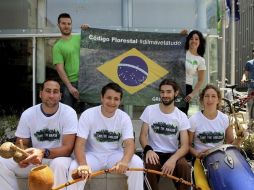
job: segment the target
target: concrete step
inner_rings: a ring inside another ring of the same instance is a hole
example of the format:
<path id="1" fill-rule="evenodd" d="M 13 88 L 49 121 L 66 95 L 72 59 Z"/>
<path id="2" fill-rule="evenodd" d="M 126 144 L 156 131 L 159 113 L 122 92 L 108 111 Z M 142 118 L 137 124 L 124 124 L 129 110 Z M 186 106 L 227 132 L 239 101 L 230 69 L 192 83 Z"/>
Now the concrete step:
<path id="1" fill-rule="evenodd" d="M 99 176 L 98 176 L 90 180 L 85 187 L 85 189 L 83 190 L 128 190 L 127 181 L 127 177 L 124 175 L 114 174 L 110 174 L 104 175 L 106 174 Z M 164 190 L 168 189 L 175 190 L 175 188 L 173 182 L 167 178 L 161 177 L 159 184 L 159 188 L 160 190 Z"/>
<path id="2" fill-rule="evenodd" d="M 85 190 L 128 190 L 127 182 L 127 178 L 125 175 L 115 174 L 102 174 L 104 175 L 97 176 L 88 181 L 84 189 Z M 164 190 L 168 189 L 175 190 L 175 188 L 173 182 L 167 178 L 161 177 L 159 184 L 159 186 L 160 190 Z M 18 190 L 29 190 L 28 187 L 28 179 L 26 178 L 18 178 L 18 181 L 20 189 Z"/>
<path id="3" fill-rule="evenodd" d="M 128 189 L 127 182 L 127 178 L 125 175 L 115 174 L 102 174 L 104 175 L 97 176 L 88 181 L 84 189 L 85 190 L 126 190 Z"/>
<path id="4" fill-rule="evenodd" d="M 19 190 L 29 190 L 28 185 L 28 178 L 23 178 L 19 177 L 17 178 L 18 180 Z"/>

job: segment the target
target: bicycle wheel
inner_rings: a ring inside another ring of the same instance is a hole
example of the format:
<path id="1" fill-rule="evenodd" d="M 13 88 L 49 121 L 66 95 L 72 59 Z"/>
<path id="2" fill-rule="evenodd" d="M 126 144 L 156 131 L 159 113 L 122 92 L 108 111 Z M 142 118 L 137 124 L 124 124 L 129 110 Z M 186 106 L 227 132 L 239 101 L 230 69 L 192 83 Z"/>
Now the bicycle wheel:
<path id="1" fill-rule="evenodd" d="M 231 114 L 233 112 L 230 101 L 227 99 L 223 98 L 221 102 L 221 106 L 220 111 L 221 111 L 226 114 Z"/>

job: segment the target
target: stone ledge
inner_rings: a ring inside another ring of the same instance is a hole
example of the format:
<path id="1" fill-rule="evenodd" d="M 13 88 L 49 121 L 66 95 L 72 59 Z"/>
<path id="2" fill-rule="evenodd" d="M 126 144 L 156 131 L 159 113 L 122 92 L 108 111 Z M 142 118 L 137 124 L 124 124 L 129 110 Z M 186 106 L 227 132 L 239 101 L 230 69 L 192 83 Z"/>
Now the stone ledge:
<path id="1" fill-rule="evenodd" d="M 19 190 L 29 190 L 28 187 L 28 178 L 18 177 L 17 177 L 19 188 Z"/>
<path id="2" fill-rule="evenodd" d="M 127 184 L 127 178 L 125 175 L 121 174 L 102 174 L 104 175 L 97 176 L 88 181 L 84 189 L 85 190 L 106 190 L 108 189 L 113 190 L 117 190 L 121 189 L 122 190 L 126 190 L 128 189 Z M 20 190 L 29 190 L 28 187 L 28 180 L 27 178 L 17 177 Z"/>
<path id="3" fill-rule="evenodd" d="M 87 182 L 87 184 L 84 189 L 85 190 L 108 190 L 106 189 L 115 190 L 126 190 L 128 189 L 127 182 L 127 178 L 125 175 L 121 174 L 102 174 L 104 175 L 97 176 Z M 163 190 L 163 189 L 167 189 L 176 190 L 172 181 L 164 177 L 161 177 L 160 179 L 159 188 Z M 28 179 L 26 178 L 22 178 L 18 177 L 18 182 L 20 189 L 21 190 L 29 190 L 27 185 L 28 181 Z"/>
<path id="4" fill-rule="evenodd" d="M 97 176 L 88 181 L 88 182 L 85 187 L 84 190 L 106 190 L 108 189 L 113 190 L 117 190 L 121 189 L 122 190 L 126 190 L 128 189 L 127 182 L 127 176 L 126 176 L 122 174 L 102 174 L 104 175 Z"/>

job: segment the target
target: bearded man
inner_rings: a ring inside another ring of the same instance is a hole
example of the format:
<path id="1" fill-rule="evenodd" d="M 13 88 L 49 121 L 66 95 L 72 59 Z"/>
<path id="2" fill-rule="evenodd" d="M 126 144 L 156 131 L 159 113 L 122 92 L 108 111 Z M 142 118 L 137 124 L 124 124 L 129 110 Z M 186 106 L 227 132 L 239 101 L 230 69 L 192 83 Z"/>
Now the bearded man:
<path id="1" fill-rule="evenodd" d="M 159 85 L 159 89 L 161 102 L 158 104 L 150 105 L 146 107 L 140 118 L 143 122 L 139 139 L 144 152 L 145 168 L 160 171 L 166 174 L 173 175 L 188 181 L 191 181 L 191 168 L 184 156 L 189 152 L 188 143 L 188 133 L 187 131 L 190 127 L 189 121 L 185 113 L 181 111 L 174 105 L 174 101 L 180 91 L 177 83 L 168 79 L 164 79 Z M 158 190 L 159 175 L 148 173 L 147 177 L 152 190 Z M 186 185 L 179 183 L 175 183 L 176 189 L 179 190 L 188 190 L 191 188 Z M 144 189 L 149 189 L 146 185 Z"/>

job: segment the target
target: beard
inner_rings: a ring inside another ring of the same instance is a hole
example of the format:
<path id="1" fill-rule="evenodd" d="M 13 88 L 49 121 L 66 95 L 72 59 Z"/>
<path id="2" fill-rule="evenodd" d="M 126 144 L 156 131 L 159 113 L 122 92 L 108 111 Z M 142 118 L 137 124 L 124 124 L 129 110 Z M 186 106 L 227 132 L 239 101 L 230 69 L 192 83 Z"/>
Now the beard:
<path id="1" fill-rule="evenodd" d="M 61 34 L 65 36 L 69 36 L 70 35 L 72 30 L 71 29 L 69 30 L 63 29 L 59 30 L 61 31 Z"/>
<path id="2" fill-rule="evenodd" d="M 162 104 L 166 106 L 168 106 L 172 104 L 174 102 L 175 98 L 174 98 L 170 100 L 165 100 L 161 99 Z"/>

